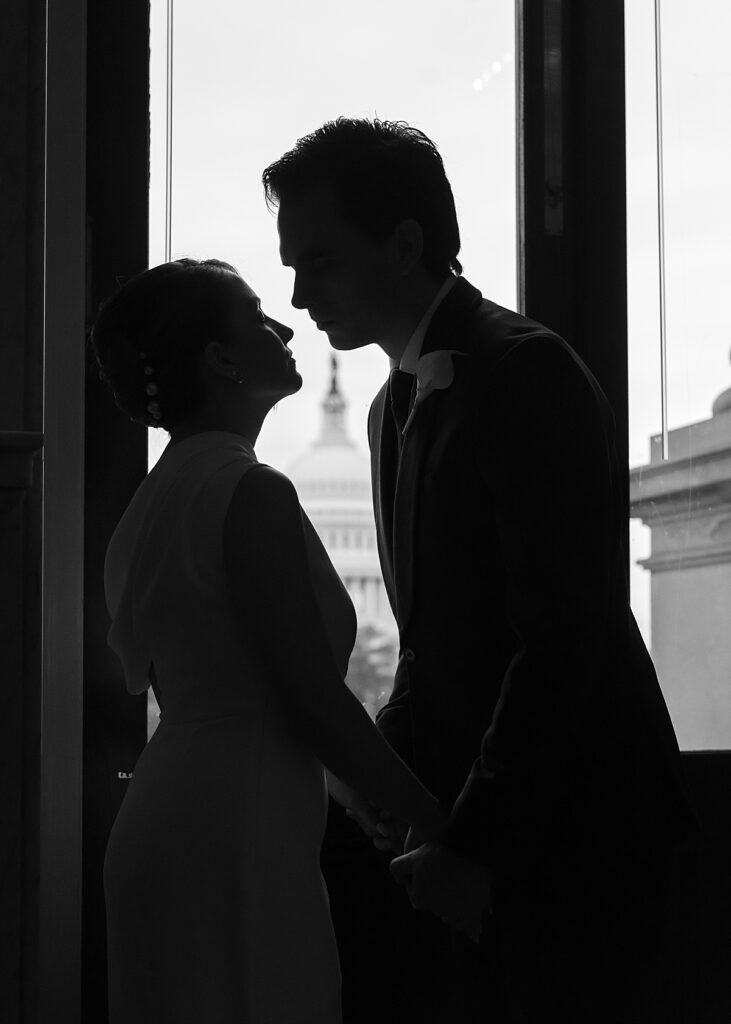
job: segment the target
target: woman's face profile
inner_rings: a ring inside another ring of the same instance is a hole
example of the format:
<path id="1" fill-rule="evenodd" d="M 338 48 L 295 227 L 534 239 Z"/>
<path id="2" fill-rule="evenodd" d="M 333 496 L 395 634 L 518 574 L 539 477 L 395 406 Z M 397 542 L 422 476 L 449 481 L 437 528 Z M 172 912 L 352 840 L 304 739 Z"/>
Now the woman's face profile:
<path id="1" fill-rule="evenodd" d="M 288 346 L 294 335 L 291 328 L 269 316 L 262 308 L 260 299 L 249 285 L 241 279 L 237 293 L 233 298 L 231 314 L 231 340 L 227 348 L 241 380 L 243 394 L 258 398 L 278 399 L 296 392 L 302 387 L 302 378 L 297 371 L 294 357 Z"/>

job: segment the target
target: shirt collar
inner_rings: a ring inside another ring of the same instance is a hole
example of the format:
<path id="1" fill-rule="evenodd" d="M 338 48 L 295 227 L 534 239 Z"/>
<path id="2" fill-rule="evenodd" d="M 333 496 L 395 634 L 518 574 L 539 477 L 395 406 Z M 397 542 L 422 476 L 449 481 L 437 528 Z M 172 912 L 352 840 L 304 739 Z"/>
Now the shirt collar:
<path id="1" fill-rule="evenodd" d="M 439 305 L 459 278 L 451 272 L 439 290 L 414 331 L 404 351 L 399 364 L 399 370 L 415 375 L 418 361 L 420 357 L 425 336 L 432 319 Z"/>

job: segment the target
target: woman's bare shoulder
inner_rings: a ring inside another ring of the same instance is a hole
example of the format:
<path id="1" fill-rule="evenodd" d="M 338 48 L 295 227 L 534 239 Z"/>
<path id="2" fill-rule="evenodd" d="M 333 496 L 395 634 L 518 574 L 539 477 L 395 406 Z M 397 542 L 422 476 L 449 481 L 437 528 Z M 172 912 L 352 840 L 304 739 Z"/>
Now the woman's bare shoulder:
<path id="1" fill-rule="evenodd" d="M 266 547 L 269 541 L 276 538 L 279 543 L 286 543 L 285 538 L 296 534 L 299 540 L 302 530 L 301 508 L 295 487 L 286 475 L 268 465 L 258 464 L 242 477 L 233 492 L 224 523 L 224 545 L 230 549 L 233 544 L 239 550 L 243 544 L 249 548 L 253 542 Z"/>
<path id="2" fill-rule="evenodd" d="M 257 464 L 242 476 L 233 492 L 232 505 L 236 502 L 244 502 L 249 508 L 253 505 L 260 508 L 272 505 L 278 508 L 283 501 L 286 505 L 299 504 L 296 490 L 290 479 L 283 473 L 265 464 Z"/>

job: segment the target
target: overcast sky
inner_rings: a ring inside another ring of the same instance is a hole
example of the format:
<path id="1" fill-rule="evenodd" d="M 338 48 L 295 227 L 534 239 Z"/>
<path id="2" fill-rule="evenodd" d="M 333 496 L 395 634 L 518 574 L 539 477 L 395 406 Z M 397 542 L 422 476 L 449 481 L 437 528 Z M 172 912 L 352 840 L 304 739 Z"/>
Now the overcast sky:
<path id="1" fill-rule="evenodd" d="M 173 256 L 219 257 L 235 264 L 262 299 L 266 310 L 295 329 L 293 345 L 305 384 L 299 394 L 282 402 L 266 423 L 256 449 L 260 459 L 284 470 L 316 436 L 328 373 L 328 345 L 305 313 L 290 307 L 292 274 L 279 263 L 276 220 L 265 208 L 260 183 L 261 170 L 303 135 L 340 114 L 403 119 L 423 129 L 439 146 L 455 195 L 463 243 L 464 275 L 492 300 L 516 308 L 514 0 L 369 0 L 368 4 L 330 0 L 272 0 L 257 5 L 239 0 L 175 0 Z M 713 398 L 730 384 L 731 306 L 726 298 L 731 260 L 731 138 L 730 5 L 727 0 L 662 0 L 669 426 L 708 418 Z M 631 464 L 646 462 L 650 435 L 660 430 L 659 343 L 653 0 L 630 0 L 626 5 Z M 162 261 L 164 226 L 164 0 L 152 0 L 152 91 L 151 266 Z M 341 358 L 343 389 L 348 399 L 351 434 L 366 449 L 365 421 L 370 400 L 389 372 L 386 357 L 373 346 Z M 634 568 L 632 576 L 634 603 L 644 631 L 648 633 L 648 574 Z M 634 526 L 635 558 L 647 553 L 647 531 Z M 150 451 L 154 458 L 168 438 L 156 431 Z"/>
<path id="2" fill-rule="evenodd" d="M 304 381 L 302 391 L 282 402 L 266 423 L 257 446 L 257 457 L 282 469 L 316 436 L 329 370 L 329 345 L 306 314 L 291 307 L 292 272 L 279 264 L 276 219 L 265 208 L 260 180 L 262 170 L 308 132 L 340 114 L 405 120 L 424 130 L 439 145 L 455 195 L 462 236 L 464 274 L 494 300 L 515 307 L 514 5 L 506 0 L 370 0 L 367 5 L 330 0 L 302 3 L 279 0 L 257 5 L 234 0 L 175 0 L 173 255 L 214 256 L 233 262 L 261 297 L 266 310 L 295 329 L 293 345 Z M 349 420 L 352 435 L 367 448 L 365 423 L 369 403 L 388 373 L 388 359 L 374 346 L 341 358 L 343 388 L 350 403 Z M 164 127 L 164 66 L 155 62 L 155 40 L 164 47 L 164 2 L 153 0 L 153 129 L 154 154 L 151 264 L 162 262 L 164 227 L 162 200 L 164 152 L 156 126 Z"/>

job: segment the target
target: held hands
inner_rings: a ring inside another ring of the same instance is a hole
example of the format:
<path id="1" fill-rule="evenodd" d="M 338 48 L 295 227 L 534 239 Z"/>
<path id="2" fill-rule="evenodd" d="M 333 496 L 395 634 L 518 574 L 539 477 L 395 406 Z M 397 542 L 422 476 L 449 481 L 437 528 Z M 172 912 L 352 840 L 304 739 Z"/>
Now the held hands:
<path id="1" fill-rule="evenodd" d="M 383 852 L 390 852 L 397 856 L 404 852 L 404 843 L 408 830 L 408 825 L 393 818 L 388 812 L 380 810 L 339 779 L 326 770 L 327 785 L 330 795 L 345 809 L 346 815 L 357 823 L 365 834 L 371 838 L 375 847 Z"/>
<path id="2" fill-rule="evenodd" d="M 412 831 L 407 837 L 404 854 L 391 861 L 390 870 L 397 882 L 405 886 L 414 909 L 430 911 L 452 929 L 463 932 L 477 943 L 481 934 L 483 913 L 491 910 L 491 879 L 489 870 L 483 865 L 467 859 L 449 850 L 437 841 L 422 842 Z"/>
<path id="3" fill-rule="evenodd" d="M 392 852 L 397 857 L 404 854 L 407 836 L 411 834 L 413 845 L 418 846 L 430 839 L 437 839 L 441 834 L 446 824 L 446 818 L 437 800 L 431 796 L 429 813 L 423 820 L 418 834 L 415 827 L 409 828 L 408 822 L 396 818 L 385 810 L 377 811 L 371 807 L 372 814 L 377 814 L 377 820 L 369 822 L 375 831 L 370 834 L 377 849 Z M 358 819 L 363 829 L 367 830 L 355 812 L 346 810 L 346 815 Z"/>
<path id="4" fill-rule="evenodd" d="M 358 823 L 366 835 L 370 836 L 376 849 L 385 852 L 390 852 L 397 856 L 403 854 L 405 840 L 409 829 L 408 824 L 399 821 L 383 810 L 379 811 L 371 805 L 363 801 L 365 807 L 361 806 L 346 808 L 346 815 Z"/>
<path id="5" fill-rule="evenodd" d="M 434 831 L 422 834 L 372 804 L 332 774 L 326 771 L 329 794 L 344 808 L 348 817 L 357 822 L 364 833 L 371 838 L 376 848 L 396 854 L 390 865 L 391 873 L 398 883 L 404 885 L 414 909 L 430 911 L 452 929 L 463 932 L 477 943 L 481 934 L 483 913 L 491 911 L 491 877 L 488 869 L 447 849 L 435 837 L 440 834 L 440 811 L 436 814 Z"/>

